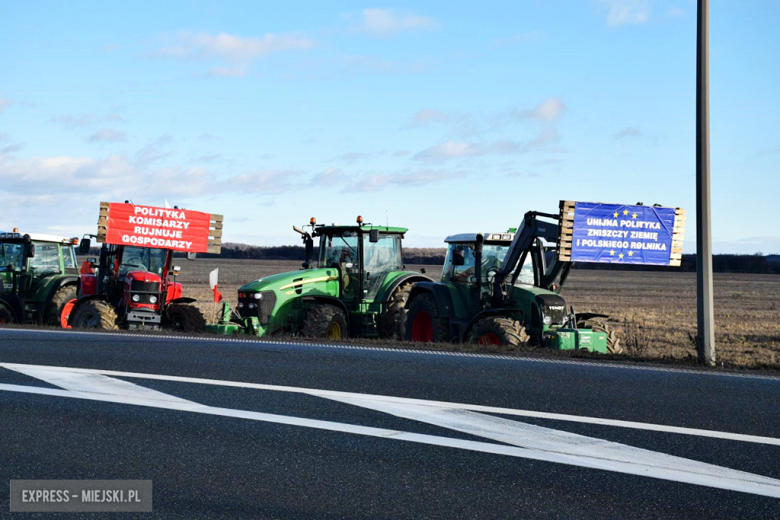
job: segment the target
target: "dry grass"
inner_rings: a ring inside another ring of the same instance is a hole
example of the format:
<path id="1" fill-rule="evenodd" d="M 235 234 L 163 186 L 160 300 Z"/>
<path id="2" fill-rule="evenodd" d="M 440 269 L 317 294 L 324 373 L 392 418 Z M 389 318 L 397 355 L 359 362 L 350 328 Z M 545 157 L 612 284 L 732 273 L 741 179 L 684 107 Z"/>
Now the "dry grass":
<path id="1" fill-rule="evenodd" d="M 611 316 L 612 325 L 621 331 L 628 358 L 690 362 L 695 356 L 695 346 L 691 339 L 696 331 L 696 282 L 694 273 L 668 273 L 574 270 L 561 293 L 577 312 L 601 312 Z M 716 274 L 714 292 L 715 299 L 716 335 L 718 359 L 727 366 L 780 368 L 780 275 Z M 214 310 L 208 285 L 208 272 L 216 267 L 220 268 L 220 288 L 225 298 L 235 304 L 237 287 L 259 277 L 300 268 L 300 262 L 260 260 L 226 260 L 181 261 L 182 273 L 178 279 L 185 284 L 185 294 L 197 298 L 205 315 L 210 318 Z M 425 267 L 429 276 L 439 279 L 441 266 L 407 266 L 412 271 Z"/>

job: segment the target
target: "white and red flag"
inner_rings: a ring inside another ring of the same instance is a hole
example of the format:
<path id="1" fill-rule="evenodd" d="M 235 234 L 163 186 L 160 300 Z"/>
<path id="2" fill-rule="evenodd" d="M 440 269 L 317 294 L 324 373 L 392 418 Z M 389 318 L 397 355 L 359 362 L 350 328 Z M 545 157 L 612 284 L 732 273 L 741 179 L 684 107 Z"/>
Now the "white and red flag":
<path id="1" fill-rule="evenodd" d="M 214 302 L 218 303 L 222 302 L 223 298 L 221 294 L 218 289 L 218 273 L 219 269 L 217 268 L 210 272 L 209 277 L 209 281 L 211 289 L 214 295 Z"/>

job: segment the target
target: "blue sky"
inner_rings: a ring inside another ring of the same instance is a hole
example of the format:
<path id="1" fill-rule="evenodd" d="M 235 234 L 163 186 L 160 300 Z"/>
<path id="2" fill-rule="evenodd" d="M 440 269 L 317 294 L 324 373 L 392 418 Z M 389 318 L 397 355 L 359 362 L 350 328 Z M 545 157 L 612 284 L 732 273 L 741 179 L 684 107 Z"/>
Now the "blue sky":
<path id="1" fill-rule="evenodd" d="M 516 1 L 508 2 L 174 2 L 74 2 L 4 3 L 0 24 L 0 227 L 74 235 L 93 231 L 101 199 L 161 206 L 165 202 L 225 216 L 225 239 L 263 245 L 299 243 L 291 228 L 315 216 L 321 222 L 352 222 L 359 213 L 368 221 L 408 227 L 407 246 L 438 247 L 449 233 L 516 227 L 526 210 L 555 211 L 560 199 L 681 206 L 690 211 L 685 252 L 695 252 L 695 1 L 612 0 Z M 711 123 L 714 247 L 716 253 L 780 253 L 777 209 L 780 199 L 780 0 L 744 1 L 711 0 Z"/>

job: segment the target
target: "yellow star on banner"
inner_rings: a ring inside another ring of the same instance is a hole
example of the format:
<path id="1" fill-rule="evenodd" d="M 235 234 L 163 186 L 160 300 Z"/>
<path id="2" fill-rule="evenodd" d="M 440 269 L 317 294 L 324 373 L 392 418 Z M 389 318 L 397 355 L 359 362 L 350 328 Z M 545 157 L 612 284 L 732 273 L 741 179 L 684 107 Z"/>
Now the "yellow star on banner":
<path id="1" fill-rule="evenodd" d="M 620 253 L 619 256 L 620 259 L 623 259 L 624 258 L 624 254 L 622 253 Z"/>
<path id="2" fill-rule="evenodd" d="M 626 209 L 624 209 L 623 214 L 624 215 L 628 215 L 629 213 L 630 212 Z"/>
<path id="3" fill-rule="evenodd" d="M 629 251 L 628 254 L 629 257 L 632 257 L 634 253 L 633 251 Z"/>
<path id="4" fill-rule="evenodd" d="M 632 216 L 633 219 L 636 219 L 638 215 L 636 214 L 638 213 L 633 213 Z"/>
<path id="5" fill-rule="evenodd" d="M 610 256 L 614 256 L 615 254 L 615 250 L 611 250 L 610 252 Z"/>
<path id="6" fill-rule="evenodd" d="M 614 212 L 613 215 L 614 218 L 617 218 L 619 214 L 617 213 L 619 212 Z"/>

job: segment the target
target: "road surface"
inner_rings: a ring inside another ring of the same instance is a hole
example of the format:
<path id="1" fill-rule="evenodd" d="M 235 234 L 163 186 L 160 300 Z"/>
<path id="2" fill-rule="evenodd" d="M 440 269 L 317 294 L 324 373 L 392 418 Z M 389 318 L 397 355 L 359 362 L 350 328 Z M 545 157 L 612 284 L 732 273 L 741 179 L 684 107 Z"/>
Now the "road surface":
<path id="1" fill-rule="evenodd" d="M 149 518 L 445 518 L 681 518 L 780 518 L 780 379 L 587 362 L 407 351 L 375 348 L 0 328 L 0 517 L 23 517 L 8 511 L 8 482 L 13 479 L 152 479 L 155 507 Z"/>

